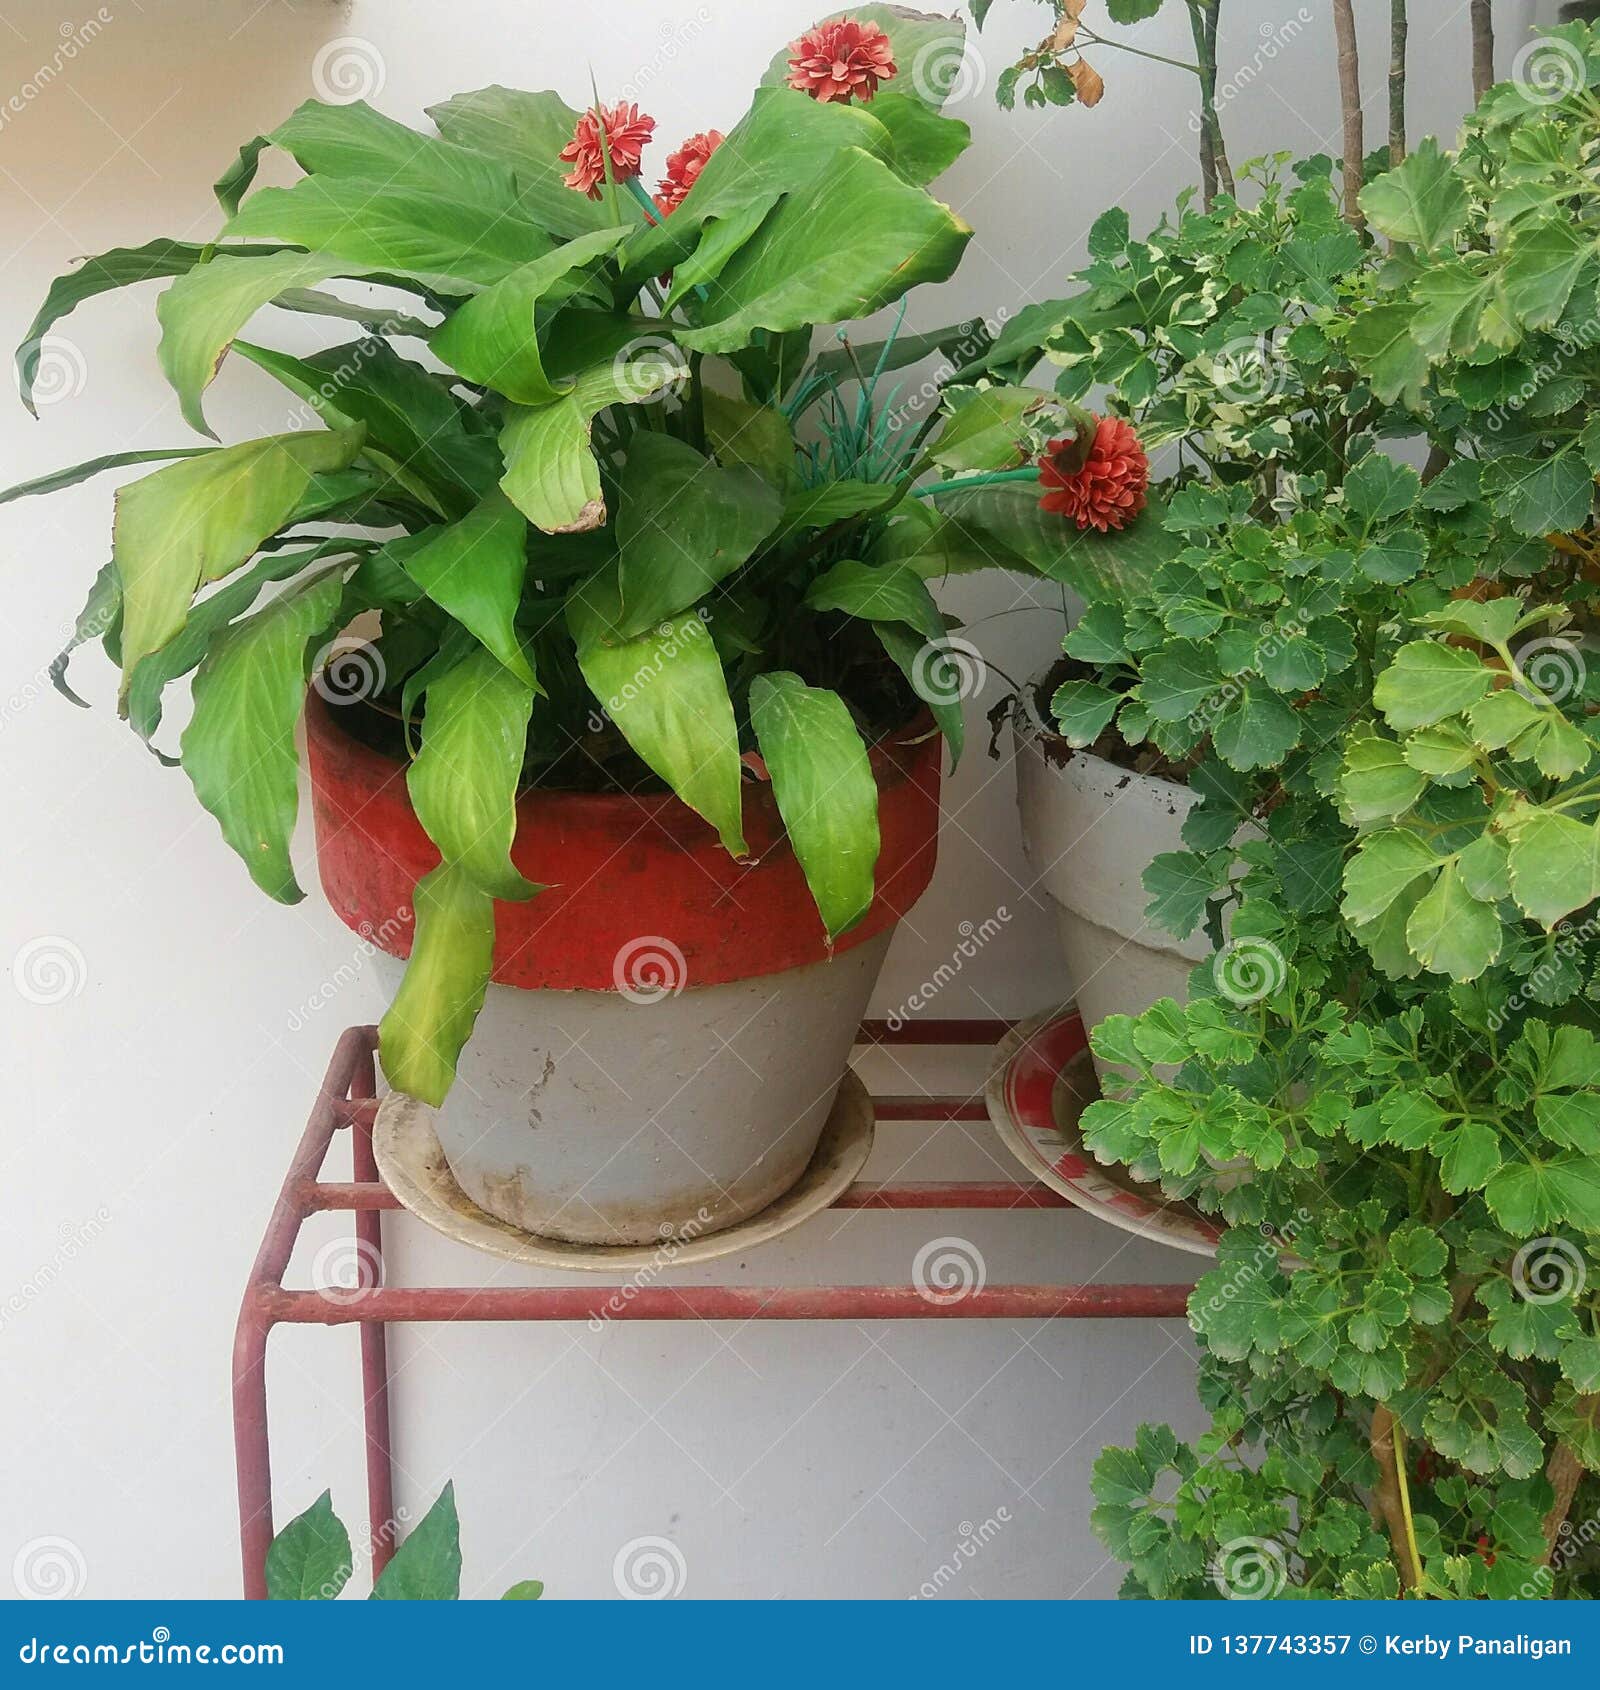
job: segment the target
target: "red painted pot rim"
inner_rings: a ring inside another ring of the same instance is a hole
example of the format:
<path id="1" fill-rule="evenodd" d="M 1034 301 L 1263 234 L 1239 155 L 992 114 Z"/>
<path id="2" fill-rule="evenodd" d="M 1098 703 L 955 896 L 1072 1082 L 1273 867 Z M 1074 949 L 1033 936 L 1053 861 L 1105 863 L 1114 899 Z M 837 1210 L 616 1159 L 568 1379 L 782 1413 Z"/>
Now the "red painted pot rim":
<path id="1" fill-rule="evenodd" d="M 670 792 L 634 794 L 532 788 L 519 795 L 512 859 L 519 871 L 549 888 L 527 903 L 496 903 L 495 981 L 529 989 L 619 990 L 630 983 L 629 958 L 645 952 L 680 973 L 675 988 L 715 985 L 824 961 L 894 926 L 926 889 L 935 863 L 942 741 L 926 711 L 870 748 L 879 790 L 881 847 L 875 900 L 866 917 L 831 948 L 766 782 L 744 782 L 744 822 L 751 858 L 736 862 L 722 848 L 713 829 Z M 307 697 L 306 735 L 319 866 L 324 889 L 339 918 L 384 952 L 405 957 L 412 947 L 412 887 L 440 860 L 410 807 L 403 764 L 354 738 L 314 687 Z"/>

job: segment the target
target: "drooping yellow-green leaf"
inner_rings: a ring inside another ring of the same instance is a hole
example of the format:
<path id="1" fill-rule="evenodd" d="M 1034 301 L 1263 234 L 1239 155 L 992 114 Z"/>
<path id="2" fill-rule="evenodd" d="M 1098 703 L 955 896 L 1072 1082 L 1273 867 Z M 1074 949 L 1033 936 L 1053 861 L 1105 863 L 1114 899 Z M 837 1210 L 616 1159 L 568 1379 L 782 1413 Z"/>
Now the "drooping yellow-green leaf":
<path id="1" fill-rule="evenodd" d="M 832 691 L 807 687 L 798 675 L 781 671 L 758 676 L 750 690 L 751 721 L 784 824 L 831 941 L 863 919 L 872 903 L 880 844 L 877 789 L 866 748 L 843 700 Z"/>
<path id="2" fill-rule="evenodd" d="M 481 1009 L 492 966 L 495 924 L 493 899 L 460 868 L 445 862 L 418 882 L 414 896 L 416 923 L 411 956 L 399 989 L 380 1026 L 380 1056 L 385 1075 L 394 1089 L 438 1107 L 453 1085 L 458 1060 Z"/>
<path id="3" fill-rule="evenodd" d="M 526 754 L 526 736 L 534 691 L 488 652 L 480 649 L 432 681 L 427 691 L 421 751 L 408 770 L 407 787 L 417 817 L 446 862 L 462 870 L 475 887 L 497 898 L 522 902 L 542 888 L 524 878 L 509 861 L 516 826 L 515 801 Z"/>
<path id="4" fill-rule="evenodd" d="M 296 585 L 264 610 L 227 628 L 214 642 L 194 678 L 194 713 L 181 738 L 181 761 L 203 806 L 218 820 L 225 839 L 242 858 L 256 884 L 279 902 L 295 903 L 303 896 L 290 863 L 289 846 L 297 809 L 298 760 L 295 739 L 314 641 L 333 632 L 342 596 L 342 572 L 335 569 Z"/>
<path id="5" fill-rule="evenodd" d="M 122 699 L 139 660 L 166 644 L 183 626 L 194 594 L 202 584 L 222 578 L 248 561 L 262 541 L 288 522 L 317 475 L 347 469 L 361 448 L 365 431 L 358 429 L 270 436 L 175 464 L 122 488 L 116 498 L 112 553 L 123 587 L 124 607 Z"/>
<path id="6" fill-rule="evenodd" d="M 716 828 L 725 848 L 737 858 L 747 854 L 742 822 L 741 768 L 737 727 L 722 664 L 704 621 L 692 612 L 668 621 L 636 638 L 624 639 L 617 632 L 621 607 L 614 569 L 588 581 L 567 601 L 567 616 L 584 680 L 633 749 L 687 804 Z"/>

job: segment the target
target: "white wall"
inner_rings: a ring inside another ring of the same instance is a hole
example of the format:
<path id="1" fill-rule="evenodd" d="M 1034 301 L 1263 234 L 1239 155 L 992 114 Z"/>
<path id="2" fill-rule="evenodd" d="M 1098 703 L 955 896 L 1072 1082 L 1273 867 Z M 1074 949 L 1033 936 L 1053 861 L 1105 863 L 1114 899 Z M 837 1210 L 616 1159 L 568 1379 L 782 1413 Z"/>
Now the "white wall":
<path id="1" fill-rule="evenodd" d="M 227 1367 L 239 1287 L 337 1029 L 380 1013 L 378 990 L 317 893 L 291 912 L 257 897 L 178 773 L 161 769 L 114 720 L 112 678 L 96 651 L 77 671 L 98 709 L 80 713 L 52 694 L 43 674 L 107 549 L 110 488 L 99 482 L 71 497 L 0 509 L 0 762 L 7 799 L 0 841 L 0 1449 L 0 1595 L 10 1556 L 61 1557 L 72 1585 L 95 1597 L 237 1593 Z M 681 1547 L 691 1596 L 909 1595 L 952 1555 L 965 1527 L 1011 1518 L 951 1590 L 993 1597 L 1113 1593 L 1117 1579 L 1086 1530 L 1092 1454 L 1150 1416 L 1197 1425 L 1182 1325 L 887 1325 L 424 1330 L 396 1340 L 401 1502 L 413 1511 L 453 1474 L 467 1528 L 469 1589 L 493 1594 L 514 1577 L 543 1576 L 554 1595 L 612 1595 L 612 1557 L 631 1538 L 662 1535 Z M 495 80 L 586 97 L 590 66 L 602 90 L 638 87 L 666 137 L 733 120 L 770 53 L 810 21 L 816 0 L 617 0 L 581 7 L 512 0 L 358 0 L 347 14 L 313 0 L 110 0 L 92 41 L 90 0 L 6 0 L 0 26 L 0 95 L 21 98 L 0 129 L 0 341 L 17 342 L 49 280 L 80 254 L 215 228 L 208 186 L 239 144 L 311 94 L 313 58 L 330 39 L 353 36 L 356 71 L 381 76 L 374 103 L 408 121 L 439 96 Z M 961 277 L 914 308 L 921 327 L 1058 292 L 1094 212 L 1117 200 L 1147 223 L 1190 175 L 1189 86 L 1181 75 L 1104 51 L 1096 57 L 1110 90 L 1097 112 L 1000 114 L 989 97 L 995 72 L 1045 20 L 1041 7 L 999 4 L 981 46 L 988 85 L 959 107 L 977 139 L 944 188 L 979 230 Z M 1046 922 L 1024 882 L 1008 768 L 985 759 L 984 710 L 1051 653 L 1061 629 L 1044 596 L 988 578 L 950 591 L 948 607 L 972 617 L 997 673 L 971 708 L 972 753 L 951 790 L 939 880 L 898 941 L 880 995 L 891 1009 L 1000 904 L 1015 918 L 933 1007 L 941 1015 L 1026 1015 L 1059 993 Z M 992 1282 L 1075 1277 L 1182 1279 L 1190 1263 L 1067 1214 L 987 1220 L 934 1215 L 828 1217 L 781 1245 L 692 1275 L 705 1282 L 905 1281 L 918 1246 L 953 1230 L 982 1250 Z M 100 453 L 185 439 L 154 359 L 153 290 L 90 305 L 62 326 L 70 403 L 0 409 L 0 481 Z M 1223 82 L 1260 63 L 1226 107 L 1236 160 L 1270 147 L 1337 150 L 1326 0 L 1235 0 L 1223 45 Z M 305 1330 L 276 1337 L 272 1381 L 282 1518 L 330 1484 L 347 1519 L 361 1519 L 354 1334 Z M 884 1128 L 872 1175 L 999 1177 L 1010 1169 L 985 1129 Z M 1468 92 L 1461 5 L 1412 8 L 1424 125 L 1449 132 Z M 282 427 L 283 401 L 246 365 L 224 370 L 209 411 L 228 439 Z M 460 1283 L 513 1278 L 399 1221 L 391 1266 Z M 1363 0 L 1373 132 L 1380 131 L 1386 5 Z M 1501 0 L 1504 63 L 1534 7 Z M 1176 23 L 1140 40 L 1181 57 L 1190 50 Z M 919 1084 L 878 1057 L 875 1077 L 894 1090 Z M 59 58 L 60 74 L 27 92 L 28 67 Z M 941 1083 L 976 1078 L 959 1060 Z"/>

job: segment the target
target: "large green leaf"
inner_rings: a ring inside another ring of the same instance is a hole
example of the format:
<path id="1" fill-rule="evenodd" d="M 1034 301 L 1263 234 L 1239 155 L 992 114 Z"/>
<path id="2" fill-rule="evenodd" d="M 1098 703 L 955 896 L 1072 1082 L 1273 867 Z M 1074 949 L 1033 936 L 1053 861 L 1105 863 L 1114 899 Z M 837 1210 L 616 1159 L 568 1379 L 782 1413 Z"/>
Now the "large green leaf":
<path id="1" fill-rule="evenodd" d="M 996 567 L 1013 567 L 1017 557 L 1046 578 L 1068 585 L 1088 599 L 1117 596 L 1138 590 L 1184 546 L 1183 538 L 1162 527 L 1163 508 L 1154 500 L 1124 531 L 1104 534 L 1081 530 L 1061 516 L 1042 510 L 1037 485 L 1018 483 L 945 491 L 936 485 L 928 491 L 935 506 L 955 531 L 944 538 L 947 551 L 991 557 Z"/>
<path id="2" fill-rule="evenodd" d="M 201 245 L 160 239 L 139 248 L 117 248 L 84 260 L 76 269 L 55 280 L 16 352 L 18 388 L 24 405 L 37 415 L 32 389 L 48 331 L 87 298 L 144 281 L 181 275 L 191 269 L 209 250 Z"/>
<path id="3" fill-rule="evenodd" d="M 1515 819 L 1508 863 L 1512 895 L 1525 914 L 1551 929 L 1561 918 L 1585 907 L 1600 895 L 1600 823 L 1579 821 L 1570 816 L 1544 811 L 1536 811 Z"/>
<path id="4" fill-rule="evenodd" d="M 903 673 L 916 696 L 929 707 L 949 747 L 952 774 L 959 763 L 964 747 L 964 721 L 962 700 L 969 689 L 966 670 L 957 653 L 950 652 L 943 642 L 931 642 L 903 623 L 877 622 L 873 626 L 884 648 Z"/>
<path id="5" fill-rule="evenodd" d="M 581 236 L 508 276 L 461 306 L 431 337 L 430 348 L 439 359 L 467 378 L 524 405 L 547 405 L 563 391 L 546 373 L 537 335 L 538 314 L 547 294 L 570 275 L 615 250 L 630 230 L 616 226 Z"/>
<path id="6" fill-rule="evenodd" d="M 932 182 L 957 160 L 971 143 L 971 127 L 959 120 L 941 116 L 915 94 L 884 90 L 870 104 L 870 114 L 888 129 L 894 141 L 894 164 L 898 173 L 918 186 Z M 958 74 L 961 63 L 959 52 L 953 62 Z"/>
<path id="7" fill-rule="evenodd" d="M 687 444 L 665 434 L 642 432 L 634 437 L 622 479 L 617 524 L 621 618 L 618 632 L 629 638 L 684 611 L 740 566 L 773 531 L 782 512 L 782 498 L 756 471 L 740 467 L 721 468 Z"/>
<path id="8" fill-rule="evenodd" d="M 181 739 L 182 762 L 204 807 L 218 819 L 225 839 L 242 858 L 256 884 L 279 902 L 295 903 L 303 896 L 290 863 L 289 844 L 296 814 L 298 760 L 294 735 L 303 704 L 312 642 L 329 632 L 338 616 L 342 592 L 341 572 L 334 570 L 295 586 L 261 612 L 228 628 L 213 644 L 194 682 L 194 714 Z"/>
<path id="9" fill-rule="evenodd" d="M 414 895 L 415 931 L 407 969 L 395 997 L 380 1026 L 380 1056 L 385 1075 L 394 1089 L 437 1107 L 442 1104 L 454 1080 L 457 1062 L 481 1009 L 492 966 L 495 926 L 493 898 L 474 884 L 463 869 L 443 863 L 417 883 Z"/>
<path id="10" fill-rule="evenodd" d="M 104 456 L 62 469 L 20 484 L 0 492 L 0 506 L 26 496 L 49 494 L 77 484 L 107 470 L 154 462 L 201 456 L 215 449 L 202 446 L 123 452 Z"/>
<path id="11" fill-rule="evenodd" d="M 785 197 L 758 232 L 708 287 L 699 327 L 677 332 L 680 343 L 702 352 L 727 353 L 751 344 L 759 330 L 782 332 L 861 317 L 901 297 L 919 283 L 941 281 L 953 273 L 973 232 L 952 212 L 865 151 L 851 147 L 840 152 L 818 176 Z"/>
<path id="12" fill-rule="evenodd" d="M 400 184 L 392 185 L 328 176 L 310 176 L 287 189 L 267 188 L 254 194 L 224 228 L 227 236 L 265 236 L 336 257 L 339 267 L 356 266 L 403 273 L 459 292 L 464 284 L 491 285 L 552 249 L 548 235 L 504 202 L 465 200 Z"/>
<path id="13" fill-rule="evenodd" d="M 124 590 L 123 699 L 137 662 L 166 644 L 183 626 L 193 595 L 202 584 L 231 574 L 297 512 L 316 475 L 346 469 L 362 446 L 363 430 L 269 436 L 170 466 L 119 490 L 113 528 L 113 555 Z"/>
<path id="14" fill-rule="evenodd" d="M 738 731 L 722 665 L 705 623 L 692 612 L 665 623 L 634 639 L 624 639 L 616 632 L 622 605 L 614 571 L 592 579 L 568 600 L 567 615 L 584 680 L 633 749 L 687 804 L 716 828 L 725 848 L 737 858 L 745 855 Z"/>
<path id="15" fill-rule="evenodd" d="M 797 674 L 781 671 L 757 676 L 750 689 L 751 721 L 784 824 L 831 941 L 860 921 L 872 905 L 880 843 L 877 790 L 867 750 L 843 700 L 833 691 L 809 688 Z"/>
<path id="16" fill-rule="evenodd" d="M 1384 172 L 1362 190 L 1358 202 L 1374 227 L 1392 240 L 1427 251 L 1454 241 L 1467 211 L 1467 192 L 1450 158 L 1431 137 L 1423 140 L 1401 165 Z"/>
<path id="17" fill-rule="evenodd" d="M 845 18 L 876 24 L 891 38 L 897 75 L 880 90 L 880 97 L 892 88 L 938 109 L 960 83 L 963 70 L 963 51 L 966 35 L 965 21 L 958 16 L 943 16 L 874 1 L 831 14 L 828 20 Z M 791 47 L 785 46 L 773 59 L 763 78 L 763 85 L 784 85 L 790 73 Z"/>
<path id="18" fill-rule="evenodd" d="M 494 86 L 458 95 L 426 110 L 447 139 L 505 162 L 513 168 L 519 188 L 519 203 L 524 214 L 559 238 L 573 238 L 610 224 L 611 207 L 563 185 L 567 167 L 557 156 L 573 137 L 580 114 L 551 91 L 530 92 Z M 619 207 L 625 216 L 644 218 L 627 196 L 619 196 Z"/>
<path id="19" fill-rule="evenodd" d="M 590 444 L 590 426 L 595 415 L 615 403 L 643 403 L 686 377 L 687 364 L 674 348 L 641 339 L 637 355 L 623 351 L 610 360 L 578 372 L 572 390 L 545 407 L 513 408 L 500 437 L 506 468 L 500 487 L 529 520 L 546 533 L 584 532 L 604 524 L 606 513 L 598 466 Z"/>
<path id="20" fill-rule="evenodd" d="M 368 451 L 376 448 L 423 483 L 430 506 L 452 512 L 463 510 L 496 484 L 501 462 L 489 436 L 468 432 L 462 410 L 443 378 L 396 353 L 386 341 L 375 337 L 320 351 L 304 359 L 236 341 L 238 354 L 261 367 L 309 404 L 330 427 L 364 424 Z"/>
<path id="21" fill-rule="evenodd" d="M 372 1599 L 403 1600 L 459 1600 L 461 1560 L 458 1521 L 452 1485 L 447 1483 L 437 1500 L 417 1526 L 405 1538 L 373 1588 Z"/>
<path id="22" fill-rule="evenodd" d="M 479 650 L 432 682 L 428 688 L 421 752 L 408 770 L 407 787 L 418 818 L 446 862 L 461 869 L 477 888 L 503 900 L 525 900 L 541 889 L 513 868 L 509 855 L 516 828 L 515 799 L 525 760 L 527 729 L 534 695 L 532 689 L 488 652 Z"/>
<path id="23" fill-rule="evenodd" d="M 162 332 L 158 353 L 163 370 L 179 396 L 184 417 L 197 431 L 216 437 L 204 418 L 201 400 L 235 337 L 253 314 L 285 289 L 310 286 L 327 279 L 340 267 L 339 260 L 322 255 L 288 252 L 259 257 L 220 256 L 189 270 L 164 291 L 156 305 Z"/>
<path id="24" fill-rule="evenodd" d="M 537 690 L 537 680 L 515 627 L 526 571 L 526 521 L 508 500 L 496 492 L 463 519 L 447 527 L 430 529 L 411 539 L 392 543 L 386 550 L 433 601 L 471 631 L 488 650 L 529 688 Z"/>
<path id="25" fill-rule="evenodd" d="M 831 567 L 812 584 L 804 601 L 814 609 L 839 611 L 868 621 L 907 623 L 926 640 L 940 641 L 946 633 L 945 623 L 920 573 L 904 563 L 870 565 L 854 560 L 844 560 Z"/>
<path id="26" fill-rule="evenodd" d="M 331 1494 L 326 1491 L 273 1538 L 266 1557 L 265 1574 L 269 1600 L 333 1600 L 351 1577 L 353 1558 L 349 1534 L 332 1509 Z"/>

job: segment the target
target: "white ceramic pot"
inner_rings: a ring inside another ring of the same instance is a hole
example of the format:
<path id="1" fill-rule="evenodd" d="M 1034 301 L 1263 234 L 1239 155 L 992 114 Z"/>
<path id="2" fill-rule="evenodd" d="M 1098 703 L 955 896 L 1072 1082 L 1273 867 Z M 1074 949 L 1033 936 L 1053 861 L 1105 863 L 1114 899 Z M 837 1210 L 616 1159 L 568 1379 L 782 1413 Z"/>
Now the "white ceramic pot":
<path id="1" fill-rule="evenodd" d="M 1089 1029 L 1111 1014 L 1137 1015 L 1161 997 L 1186 998 L 1189 971 L 1213 952 L 1204 930 L 1180 942 L 1148 920 L 1143 871 L 1157 854 L 1184 849 L 1180 830 L 1197 797 L 1187 788 L 1161 778 L 1129 771 L 1082 750 L 1075 750 L 1039 715 L 1038 696 L 1044 681 L 1042 674 L 1024 688 L 1013 715 L 1019 805 L 1025 854 L 1036 879 L 1054 906 L 1070 995 Z"/>
<path id="2" fill-rule="evenodd" d="M 817 1147 L 893 931 L 824 962 L 724 984 L 635 999 L 618 992 L 537 990 L 491 985 L 453 1088 L 433 1124 L 460 1187 L 485 1211 L 531 1233 L 568 1242 L 609 1245 L 658 1243 L 665 1234 L 696 1237 L 740 1223 L 777 1200 L 800 1178 Z M 391 986 L 399 984 L 400 964 L 380 959 Z"/>

